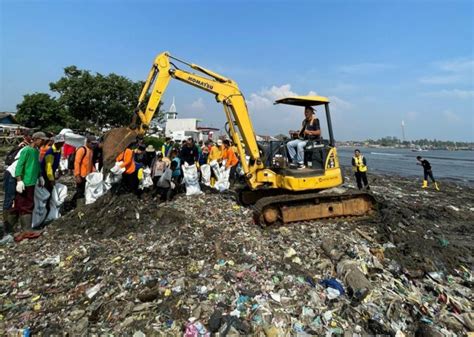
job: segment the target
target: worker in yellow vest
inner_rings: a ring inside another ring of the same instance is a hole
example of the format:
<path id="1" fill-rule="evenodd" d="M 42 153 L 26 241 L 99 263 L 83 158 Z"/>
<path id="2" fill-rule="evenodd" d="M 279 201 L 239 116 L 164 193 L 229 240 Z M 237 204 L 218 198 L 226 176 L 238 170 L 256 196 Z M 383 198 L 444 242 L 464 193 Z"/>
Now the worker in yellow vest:
<path id="1" fill-rule="evenodd" d="M 352 159 L 352 167 L 355 174 L 356 182 L 357 180 L 357 185 L 359 190 L 362 189 L 363 185 L 368 191 L 370 188 L 368 182 L 366 173 L 367 171 L 367 163 L 365 158 L 361 155 L 360 150 L 356 149 L 354 152 L 354 156 Z"/>

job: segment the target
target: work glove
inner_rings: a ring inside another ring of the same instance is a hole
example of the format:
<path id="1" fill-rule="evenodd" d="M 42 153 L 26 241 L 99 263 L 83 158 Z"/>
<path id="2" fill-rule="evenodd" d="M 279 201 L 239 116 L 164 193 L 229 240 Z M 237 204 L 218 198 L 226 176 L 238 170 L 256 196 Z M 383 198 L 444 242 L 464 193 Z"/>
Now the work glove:
<path id="1" fill-rule="evenodd" d="M 122 162 L 116 162 L 114 166 L 110 170 L 110 172 L 116 175 L 119 175 L 125 172 L 125 168 L 120 166 L 124 163 Z"/>
<path id="2" fill-rule="evenodd" d="M 22 193 L 23 193 L 25 189 L 25 185 L 23 181 L 18 181 L 16 185 L 16 191 L 21 194 Z"/>
<path id="3" fill-rule="evenodd" d="M 43 177 L 39 177 L 38 182 L 39 186 L 44 187 L 45 183 L 45 181 Z"/>
<path id="4" fill-rule="evenodd" d="M 82 182 L 82 177 L 80 175 L 76 175 L 78 176 L 75 176 L 75 181 L 78 185 L 79 184 Z"/>
<path id="5" fill-rule="evenodd" d="M 174 182 L 170 182 L 171 189 L 175 189 L 176 186 Z"/>

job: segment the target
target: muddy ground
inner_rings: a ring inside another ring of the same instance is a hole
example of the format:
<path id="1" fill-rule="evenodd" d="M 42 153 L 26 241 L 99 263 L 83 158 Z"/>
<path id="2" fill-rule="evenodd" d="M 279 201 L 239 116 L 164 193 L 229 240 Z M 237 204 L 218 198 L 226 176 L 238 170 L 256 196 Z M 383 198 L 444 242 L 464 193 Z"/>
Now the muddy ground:
<path id="1" fill-rule="evenodd" d="M 378 210 L 373 217 L 361 220 L 347 219 L 304 222 L 263 229 L 255 225 L 250 208 L 241 207 L 228 195 L 209 193 L 193 197 L 179 196 L 171 202 L 162 204 L 148 194 L 141 201 L 130 195 L 106 195 L 94 204 L 75 209 L 48 226 L 40 238 L 0 248 L 1 277 L 0 282 L 0 331 L 28 326 L 38 335 L 62 334 L 65 330 L 72 335 L 102 333 L 156 335 L 160 333 L 180 334 L 185 330 L 188 319 L 192 316 L 208 330 L 228 333 L 277 335 L 303 333 L 318 335 L 330 332 L 336 335 L 348 332 L 394 335 L 400 333 L 410 336 L 428 329 L 427 335 L 459 335 L 469 330 L 467 319 L 472 315 L 472 293 L 474 194 L 471 187 L 442 181 L 440 193 L 431 188 L 422 191 L 419 179 L 370 174 L 372 192 L 378 201 Z M 328 258 L 321 246 L 328 239 L 336 240 L 336 251 L 358 262 L 373 286 L 372 294 L 358 305 L 346 295 L 330 300 L 318 281 L 330 277 L 343 278 L 336 271 L 337 263 Z M 438 298 L 449 294 L 456 304 L 445 303 Z M 346 187 L 353 187 L 353 178 L 347 173 Z M 224 316 L 215 322 L 216 312 Z M 288 253 L 291 247 L 296 254 Z"/>

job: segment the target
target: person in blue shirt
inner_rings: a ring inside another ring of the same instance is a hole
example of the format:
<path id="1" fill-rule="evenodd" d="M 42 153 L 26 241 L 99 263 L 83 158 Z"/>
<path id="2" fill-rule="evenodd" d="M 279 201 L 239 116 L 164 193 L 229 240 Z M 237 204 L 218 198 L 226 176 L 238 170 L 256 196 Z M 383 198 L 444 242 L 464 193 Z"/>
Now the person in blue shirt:
<path id="1" fill-rule="evenodd" d="M 175 170 L 173 170 L 172 175 L 173 181 L 177 184 L 180 182 L 182 174 L 181 173 L 181 160 L 178 155 L 178 153 L 176 149 L 172 149 L 170 153 L 170 158 L 172 162 L 176 162 L 177 164 L 177 166 Z"/>

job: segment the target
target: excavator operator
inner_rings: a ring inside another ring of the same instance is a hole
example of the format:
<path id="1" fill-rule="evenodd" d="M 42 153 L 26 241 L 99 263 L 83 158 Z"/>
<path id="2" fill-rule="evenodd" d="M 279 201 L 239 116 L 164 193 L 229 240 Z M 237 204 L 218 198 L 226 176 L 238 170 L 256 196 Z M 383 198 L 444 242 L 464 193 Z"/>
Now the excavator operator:
<path id="1" fill-rule="evenodd" d="M 304 160 L 304 150 L 306 145 L 308 141 L 319 141 L 321 133 L 319 119 L 315 115 L 315 109 L 310 106 L 306 106 L 304 110 L 305 118 L 302 123 L 302 127 L 300 131 L 297 135 L 298 138 L 290 141 L 287 144 L 287 150 L 291 160 L 290 167 L 296 167 L 299 169 L 305 169 Z"/>

